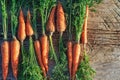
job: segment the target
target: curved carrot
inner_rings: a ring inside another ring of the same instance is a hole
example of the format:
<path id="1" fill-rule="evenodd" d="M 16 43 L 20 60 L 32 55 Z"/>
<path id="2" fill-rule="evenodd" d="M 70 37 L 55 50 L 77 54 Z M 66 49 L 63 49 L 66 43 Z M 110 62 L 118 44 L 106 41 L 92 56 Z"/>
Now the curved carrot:
<path id="1" fill-rule="evenodd" d="M 73 56 L 72 51 L 72 43 L 73 42 L 69 41 L 67 43 L 67 51 L 68 61 L 68 65 L 70 77 L 71 77 L 72 71 L 72 54 Z"/>
<path id="2" fill-rule="evenodd" d="M 72 79 L 76 78 L 75 77 L 76 72 L 78 68 L 79 62 L 79 60 L 81 49 L 80 45 L 81 44 L 77 43 L 73 45 L 73 58 L 72 71 Z"/>
<path id="3" fill-rule="evenodd" d="M 46 28 L 47 31 L 51 32 L 55 32 L 55 16 L 56 6 L 54 6 L 51 11 L 49 16 Z"/>
<path id="4" fill-rule="evenodd" d="M 9 42 L 8 41 L 4 41 L 1 45 L 1 49 L 2 57 L 2 74 L 3 80 L 6 80 L 8 75 L 8 71 L 9 61 L 9 55 L 10 57 L 9 52 L 10 54 L 9 49 Z"/>
<path id="5" fill-rule="evenodd" d="M 26 32 L 27 37 L 28 36 L 32 36 L 34 33 L 31 25 L 30 18 L 31 20 L 31 15 L 29 10 L 28 9 L 27 15 L 26 26 L 26 30 L 25 28 Z"/>
<path id="6" fill-rule="evenodd" d="M 45 67 L 46 71 L 47 74 L 48 70 L 48 57 L 49 49 L 49 45 L 47 35 L 42 35 L 40 38 L 41 49 L 42 55 L 42 61 Z"/>
<path id="7" fill-rule="evenodd" d="M 88 15 L 89 9 L 88 8 L 88 4 L 86 7 L 86 11 L 84 24 L 83 27 L 83 31 L 81 35 L 82 39 L 81 39 L 83 44 L 86 44 L 87 42 L 87 25 Z"/>
<path id="8" fill-rule="evenodd" d="M 41 68 L 43 72 L 44 77 L 46 77 L 46 71 L 44 66 L 42 60 L 41 47 L 39 40 L 35 40 L 34 43 L 35 50 L 37 58 L 39 65 Z"/>
<path id="9" fill-rule="evenodd" d="M 22 10 L 21 8 L 19 16 L 19 21 L 18 34 L 18 38 L 22 43 L 26 37 L 25 28 L 24 16 Z"/>
<path id="10" fill-rule="evenodd" d="M 56 18 L 57 30 L 58 32 L 62 32 L 65 31 L 66 27 L 66 23 L 65 16 L 62 5 L 60 2 L 58 2 L 57 7 L 57 14 Z"/>
<path id="11" fill-rule="evenodd" d="M 18 68 L 19 59 L 20 51 L 20 45 L 19 41 L 15 38 L 15 39 L 11 41 L 10 50 L 11 48 L 11 62 L 13 74 L 16 80 L 17 80 Z"/>

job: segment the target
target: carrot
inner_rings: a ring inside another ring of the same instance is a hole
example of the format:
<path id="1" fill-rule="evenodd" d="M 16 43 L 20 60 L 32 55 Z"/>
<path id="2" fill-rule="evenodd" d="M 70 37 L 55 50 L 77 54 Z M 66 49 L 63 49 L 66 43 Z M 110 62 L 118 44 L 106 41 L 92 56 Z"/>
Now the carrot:
<path id="1" fill-rule="evenodd" d="M 2 57 L 2 72 L 3 80 L 6 80 L 8 75 L 8 71 L 9 61 L 9 42 L 8 41 L 4 41 L 1 45 L 1 49 Z"/>
<path id="2" fill-rule="evenodd" d="M 31 20 L 31 15 L 29 9 L 27 13 L 27 14 L 26 27 L 26 35 L 28 36 L 32 36 L 34 33 L 31 25 L 30 18 Z"/>
<path id="3" fill-rule="evenodd" d="M 76 78 L 75 77 L 76 72 L 79 64 L 79 58 L 81 50 L 80 44 L 78 43 L 77 43 L 73 45 L 73 58 L 72 71 L 72 79 Z"/>
<path id="4" fill-rule="evenodd" d="M 62 32 L 65 31 L 66 27 L 66 23 L 65 16 L 62 5 L 58 0 L 57 9 L 57 19 L 56 17 L 57 30 L 58 32 Z"/>
<path id="5" fill-rule="evenodd" d="M 26 37 L 25 28 L 24 16 L 22 10 L 23 9 L 20 9 L 19 20 L 18 33 L 18 38 L 22 43 Z"/>
<path id="6" fill-rule="evenodd" d="M 13 74 L 16 80 L 17 80 L 18 68 L 19 59 L 20 51 L 20 43 L 19 42 L 15 37 L 13 41 L 12 39 L 10 46 L 11 52 L 11 62 Z"/>
<path id="7" fill-rule="evenodd" d="M 68 41 L 67 44 L 67 51 L 68 61 L 68 65 L 70 77 L 71 77 L 72 71 L 72 41 Z"/>
<path id="8" fill-rule="evenodd" d="M 42 61 L 44 66 L 46 70 L 46 74 L 48 71 L 48 59 L 49 47 L 47 35 L 46 36 L 45 34 L 41 36 L 40 39 L 41 49 L 42 57 Z"/>
<path id="9" fill-rule="evenodd" d="M 46 30 L 50 32 L 55 32 L 55 16 L 56 6 L 54 6 L 51 11 L 48 19 Z"/>
<path id="10" fill-rule="evenodd" d="M 82 39 L 81 37 L 82 40 L 82 43 L 85 44 L 87 43 L 87 26 L 88 14 L 88 4 L 86 7 L 86 11 L 84 24 L 83 27 L 83 31 L 81 35 Z"/>
<path id="11" fill-rule="evenodd" d="M 43 64 L 41 51 L 41 48 L 39 40 L 35 40 L 34 43 L 35 50 L 37 58 L 39 65 L 41 68 L 43 72 L 44 77 L 46 77 L 46 73 L 45 68 Z"/>

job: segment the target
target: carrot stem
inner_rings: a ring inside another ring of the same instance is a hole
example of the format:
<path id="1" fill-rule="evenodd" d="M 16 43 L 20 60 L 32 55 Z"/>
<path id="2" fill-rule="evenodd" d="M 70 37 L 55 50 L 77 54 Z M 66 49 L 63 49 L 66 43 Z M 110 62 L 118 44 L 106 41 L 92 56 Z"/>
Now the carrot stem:
<path id="1" fill-rule="evenodd" d="M 50 48 L 51 52 L 51 58 L 55 58 L 54 59 L 57 64 L 58 60 L 53 46 L 52 37 L 52 35 L 49 35 L 50 45 L 51 50 Z"/>

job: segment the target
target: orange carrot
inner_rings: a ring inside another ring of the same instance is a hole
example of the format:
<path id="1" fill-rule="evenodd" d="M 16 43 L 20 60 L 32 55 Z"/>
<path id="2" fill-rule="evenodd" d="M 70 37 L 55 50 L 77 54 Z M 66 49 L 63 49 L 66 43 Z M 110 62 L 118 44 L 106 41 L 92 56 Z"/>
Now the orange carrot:
<path id="1" fill-rule="evenodd" d="M 62 5 L 60 2 L 58 2 L 57 7 L 57 15 L 56 19 L 57 29 L 58 32 L 62 32 L 65 31 L 66 27 L 66 23 L 65 16 Z"/>
<path id="2" fill-rule="evenodd" d="M 22 43 L 26 37 L 25 28 L 24 16 L 22 10 L 21 8 L 19 16 L 19 21 L 18 34 L 18 38 Z"/>
<path id="3" fill-rule="evenodd" d="M 86 6 L 86 10 L 85 19 L 83 27 L 83 31 L 81 35 L 82 39 L 82 43 L 85 44 L 87 43 L 87 23 L 88 17 L 88 13 L 89 9 L 88 11 L 88 6 Z"/>
<path id="4" fill-rule="evenodd" d="M 37 58 L 39 65 L 41 68 L 43 72 L 44 77 L 46 77 L 46 71 L 44 66 L 42 60 L 41 48 L 39 40 L 35 40 L 34 43 L 35 50 Z"/>
<path id="5" fill-rule="evenodd" d="M 67 51 L 68 61 L 68 65 L 70 77 L 71 77 L 72 69 L 72 42 L 70 41 L 68 41 L 67 46 Z"/>
<path id="6" fill-rule="evenodd" d="M 8 41 L 4 41 L 1 45 L 1 49 L 2 57 L 2 72 L 3 80 L 6 80 L 7 78 L 8 72 L 9 58 L 9 42 Z"/>
<path id="7" fill-rule="evenodd" d="M 45 34 L 41 36 L 40 39 L 41 48 L 42 58 L 43 65 L 45 66 L 46 72 L 47 74 L 48 70 L 48 57 L 49 49 L 49 45 L 47 35 L 45 35 Z"/>
<path id="8" fill-rule="evenodd" d="M 55 32 L 55 15 L 56 7 L 55 5 L 52 9 L 48 19 L 47 25 L 46 30 L 47 28 L 47 31 L 51 32 Z"/>
<path id="9" fill-rule="evenodd" d="M 11 41 L 10 50 L 11 48 L 11 62 L 13 74 L 16 80 L 17 80 L 18 66 L 19 61 L 20 49 L 20 43 L 19 42 L 15 37 L 14 40 Z"/>
<path id="10" fill-rule="evenodd" d="M 72 79 L 76 78 L 75 77 L 76 72 L 78 68 L 79 63 L 79 59 L 81 50 L 80 44 L 79 43 L 75 43 L 77 44 L 74 44 L 73 49 L 73 58 L 72 71 Z"/>
<path id="11" fill-rule="evenodd" d="M 27 15 L 26 28 L 26 35 L 28 36 L 32 36 L 34 33 L 31 25 L 30 18 L 31 20 L 31 15 L 29 10 L 28 9 Z"/>

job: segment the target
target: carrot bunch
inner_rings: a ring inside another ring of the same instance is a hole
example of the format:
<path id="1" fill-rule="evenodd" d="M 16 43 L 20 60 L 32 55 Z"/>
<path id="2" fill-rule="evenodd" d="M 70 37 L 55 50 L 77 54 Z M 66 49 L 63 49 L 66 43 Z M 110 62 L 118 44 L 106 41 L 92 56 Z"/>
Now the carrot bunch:
<path id="1" fill-rule="evenodd" d="M 81 51 L 82 53 L 81 48 L 80 39 L 81 39 L 80 35 L 82 34 L 82 30 L 83 22 L 87 27 L 87 23 L 85 22 L 84 21 L 85 10 L 84 12 L 85 8 L 85 6 L 83 6 L 85 1 L 80 1 L 82 2 L 78 1 L 79 2 L 70 0 L 69 3 L 70 7 L 67 8 L 70 10 L 66 13 L 69 15 L 67 19 L 68 19 L 69 26 L 68 30 L 70 31 L 68 31 L 69 35 L 69 39 L 67 43 L 67 49 L 68 63 L 68 67 L 69 71 L 70 79 L 74 80 L 76 79 L 76 75 L 78 70 L 78 67 L 81 61 Z M 72 36 L 71 32 L 72 33 L 71 27 L 72 25 L 75 29 L 75 43 L 72 42 Z M 88 31 L 85 31 L 83 32 L 86 33 L 86 34 L 83 35 L 85 36 L 84 40 L 82 36 L 82 42 L 84 41 L 86 43 L 87 36 L 86 36 L 87 32 Z M 79 5 L 74 6 L 77 2 Z M 72 11 L 75 13 L 70 12 Z M 87 12 L 86 14 L 88 14 Z"/>
<path id="2" fill-rule="evenodd" d="M 3 80 L 6 80 L 8 75 L 8 70 L 10 55 L 10 44 L 7 39 L 8 26 L 7 28 L 8 25 L 7 24 L 8 15 L 7 14 L 6 1 L 5 0 L 1 0 L 0 2 L 1 2 L 2 16 L 2 22 L 3 34 L 4 38 L 2 43 L 1 46 L 2 62 L 2 74 Z"/>

